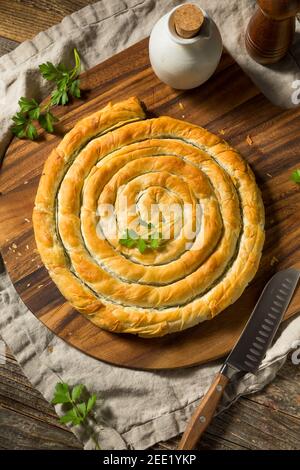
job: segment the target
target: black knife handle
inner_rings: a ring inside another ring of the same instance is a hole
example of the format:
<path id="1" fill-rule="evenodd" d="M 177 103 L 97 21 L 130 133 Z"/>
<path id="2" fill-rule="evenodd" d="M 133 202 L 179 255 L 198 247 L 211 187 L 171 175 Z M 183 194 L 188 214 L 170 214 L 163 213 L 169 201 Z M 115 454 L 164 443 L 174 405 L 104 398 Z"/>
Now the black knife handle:
<path id="1" fill-rule="evenodd" d="M 216 376 L 210 387 L 204 396 L 189 422 L 179 444 L 178 449 L 181 450 L 190 450 L 194 449 L 199 439 L 212 420 L 216 409 L 219 402 L 229 381 L 228 377 L 219 372 Z"/>

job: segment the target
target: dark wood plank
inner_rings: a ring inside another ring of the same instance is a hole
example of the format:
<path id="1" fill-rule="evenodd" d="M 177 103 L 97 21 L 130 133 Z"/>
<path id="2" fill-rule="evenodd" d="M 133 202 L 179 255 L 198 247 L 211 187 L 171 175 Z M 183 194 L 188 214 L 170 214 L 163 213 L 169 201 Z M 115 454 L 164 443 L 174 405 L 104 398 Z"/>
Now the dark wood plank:
<path id="1" fill-rule="evenodd" d="M 61 119 L 57 135 L 46 135 L 42 131 L 38 142 L 13 141 L 7 152 L 0 177 L 1 204 L 0 209 L 0 246 L 8 270 L 18 292 L 31 311 L 54 332 L 74 346 L 93 356 L 111 363 L 138 368 L 172 368 L 198 364 L 223 356 L 232 348 L 253 308 L 263 285 L 276 269 L 300 265 L 300 251 L 298 247 L 299 230 L 296 216 L 300 205 L 300 188 L 291 182 L 290 173 L 296 164 L 299 139 L 297 131 L 300 111 L 283 111 L 269 104 L 235 62 L 227 55 L 223 56 L 220 66 L 214 76 L 202 87 L 186 92 L 172 90 L 158 80 L 152 71 L 148 59 L 148 42 L 145 40 L 90 70 L 82 76 L 82 86 L 85 92 L 85 101 L 79 100 L 56 111 Z M 69 130 L 80 118 L 100 108 L 111 100 L 116 101 L 124 99 L 131 95 L 137 95 L 145 104 L 150 113 L 156 115 L 166 114 L 202 125 L 215 132 L 222 131 L 230 143 L 234 143 L 254 169 L 261 187 L 266 208 L 266 243 L 258 275 L 237 302 L 216 318 L 180 333 L 150 340 L 127 335 L 115 335 L 101 330 L 75 311 L 61 295 L 49 277 L 36 252 L 31 220 L 34 199 L 43 164 L 52 149 L 59 143 L 62 134 Z M 286 316 L 292 315 L 300 310 L 300 291 L 297 292 Z M 251 134 L 253 144 L 249 145 L 247 135 Z M 262 109 L 262 113 L 257 113 L 258 106 Z M 276 258 L 276 266 L 271 264 Z M 283 161 L 282 156 L 283 148 L 285 156 Z"/>
<path id="2" fill-rule="evenodd" d="M 81 449 L 81 445 L 76 440 L 72 446 L 72 438 L 68 431 L 62 431 L 31 418 L 28 416 L 24 417 L 19 413 L 5 408 L 1 410 L 2 430 L 0 437 L 0 444 L 3 449 L 38 449 L 42 450 L 46 449 L 51 450 L 61 450 L 59 449 L 72 450 Z"/>
<path id="3" fill-rule="evenodd" d="M 18 43 L 18 42 L 1 37 L 0 38 L 0 57 L 5 54 L 9 52 L 10 52 L 17 47 Z"/>
<path id="4" fill-rule="evenodd" d="M 207 431 L 208 436 L 211 433 L 221 438 L 238 446 L 253 450 L 273 450 L 277 449 L 288 450 L 295 450 L 300 448 L 299 436 L 300 426 L 300 420 L 297 418 L 293 418 L 283 413 L 261 406 L 256 403 L 256 406 L 247 399 L 243 399 L 221 414 L 213 421 L 210 427 Z M 238 433 L 235 432 L 238 428 Z"/>
<path id="5" fill-rule="evenodd" d="M 82 447 L 73 434 L 65 430 L 61 430 L 55 427 L 32 418 L 29 416 L 24 416 L 18 411 L 16 412 L 10 409 L 2 408 L 0 411 L 0 422 L 1 426 L 0 441 L 0 447 L 11 450 L 15 449 L 24 450 L 29 449 L 52 450 L 74 450 L 81 449 Z"/>
<path id="6" fill-rule="evenodd" d="M 247 397 L 247 399 L 253 401 L 253 403 L 258 403 L 272 410 L 279 411 L 287 415 L 300 419 L 300 372 L 299 365 L 293 364 L 290 356 L 286 362 L 286 363 L 278 373 L 275 380 L 271 383 L 261 392 Z"/>
<path id="7" fill-rule="evenodd" d="M 20 1 L 16 0 L 1 0 L 0 5 L 0 36 L 19 42 L 24 41 L 33 37 L 39 32 L 47 29 L 55 24 L 60 22 L 64 17 L 90 4 L 95 3 L 95 1 L 83 0 L 63 0 L 65 1 L 55 0 L 50 1 L 44 0 L 24 0 Z"/>
<path id="8" fill-rule="evenodd" d="M 54 409 L 42 396 L 38 391 L 33 388 L 21 370 L 19 366 L 11 354 L 7 351 L 5 364 L 1 356 L 0 371 L 0 447 L 7 449 L 80 449 L 82 447 L 72 432 L 58 422 L 57 416 Z"/>

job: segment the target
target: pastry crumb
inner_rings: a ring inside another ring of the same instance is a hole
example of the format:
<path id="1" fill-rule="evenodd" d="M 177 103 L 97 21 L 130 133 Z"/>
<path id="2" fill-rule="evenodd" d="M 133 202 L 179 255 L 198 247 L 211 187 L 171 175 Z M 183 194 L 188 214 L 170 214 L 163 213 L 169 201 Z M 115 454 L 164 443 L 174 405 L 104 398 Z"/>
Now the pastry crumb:
<path id="1" fill-rule="evenodd" d="M 26 248 L 26 250 L 29 250 L 29 245 L 27 243 Z"/>
<path id="2" fill-rule="evenodd" d="M 220 129 L 219 132 L 219 134 L 224 135 L 225 135 L 225 130 L 224 129 Z"/>
<path id="3" fill-rule="evenodd" d="M 185 117 L 185 115 L 183 113 L 182 116 L 183 120 Z"/>
<path id="4" fill-rule="evenodd" d="M 182 102 L 179 102 L 179 106 L 182 111 L 184 108 L 184 106 Z"/>
<path id="5" fill-rule="evenodd" d="M 24 218 L 25 222 L 29 223 L 30 221 L 28 218 Z"/>
<path id="6" fill-rule="evenodd" d="M 13 243 L 12 246 L 13 249 L 16 249 L 17 247 L 16 243 Z"/>
<path id="7" fill-rule="evenodd" d="M 270 262 L 270 266 L 272 266 L 278 263 L 279 261 L 277 257 L 273 256 Z"/>
<path id="8" fill-rule="evenodd" d="M 43 286 L 43 284 L 39 284 L 41 285 L 38 285 L 38 289 L 42 288 Z"/>
<path id="9" fill-rule="evenodd" d="M 26 287 L 30 287 L 31 285 L 31 283 L 27 283 Z"/>
<path id="10" fill-rule="evenodd" d="M 266 175 L 270 178 L 272 178 L 272 175 L 270 173 L 266 173 Z"/>
<path id="11" fill-rule="evenodd" d="M 24 182 L 24 185 L 28 184 L 28 181 L 26 179 Z"/>
<path id="12" fill-rule="evenodd" d="M 23 255 L 19 252 L 17 252 L 17 254 L 19 257 Z"/>
<path id="13" fill-rule="evenodd" d="M 250 147 L 253 143 L 253 141 L 250 135 L 247 135 L 246 140 L 247 143 Z"/>
<path id="14" fill-rule="evenodd" d="M 53 351 L 53 346 L 51 345 L 50 344 L 47 348 L 48 352 L 52 353 Z"/>

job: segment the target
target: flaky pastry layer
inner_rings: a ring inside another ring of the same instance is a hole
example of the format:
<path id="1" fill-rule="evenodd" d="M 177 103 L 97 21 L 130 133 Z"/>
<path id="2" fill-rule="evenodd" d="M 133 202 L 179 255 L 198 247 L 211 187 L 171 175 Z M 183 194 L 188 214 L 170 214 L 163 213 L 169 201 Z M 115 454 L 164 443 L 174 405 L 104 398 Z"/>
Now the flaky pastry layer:
<path id="1" fill-rule="evenodd" d="M 264 240 L 264 209 L 260 193 L 251 170 L 239 153 L 222 140 L 201 127 L 165 116 L 147 120 L 140 102 L 134 97 L 125 101 L 108 106 L 77 123 L 47 159 L 39 184 L 33 215 L 36 243 L 43 261 L 56 285 L 73 306 L 98 326 L 111 331 L 137 334 L 146 337 L 159 336 L 188 328 L 217 315 L 240 296 L 257 271 Z M 191 207 L 190 220 L 192 226 L 200 216 L 200 227 L 191 241 L 186 238 L 184 228 L 173 221 L 169 239 L 159 250 L 148 250 L 144 253 L 121 245 L 118 238 L 106 236 L 110 228 L 97 210 L 107 204 L 114 207 L 119 226 L 126 230 L 124 201 L 137 206 L 137 212 L 130 217 L 147 220 L 149 207 L 154 203 L 166 207 L 176 203 L 181 208 Z"/>

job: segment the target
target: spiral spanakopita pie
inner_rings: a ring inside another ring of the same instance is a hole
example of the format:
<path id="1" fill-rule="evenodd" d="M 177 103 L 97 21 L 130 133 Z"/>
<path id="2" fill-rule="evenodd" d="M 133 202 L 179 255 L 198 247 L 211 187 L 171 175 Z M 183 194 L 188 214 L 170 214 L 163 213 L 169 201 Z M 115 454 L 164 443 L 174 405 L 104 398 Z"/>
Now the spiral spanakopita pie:
<path id="1" fill-rule="evenodd" d="M 40 181 L 33 214 L 36 243 L 44 264 L 61 292 L 76 309 L 101 328 L 119 333 L 123 332 L 136 334 L 146 337 L 160 336 L 185 329 L 217 315 L 240 296 L 257 271 L 264 240 L 264 211 L 261 196 L 250 168 L 237 152 L 217 136 L 198 126 L 168 117 L 147 119 L 138 98 L 131 99 L 111 105 L 79 121 L 47 159 Z"/>

